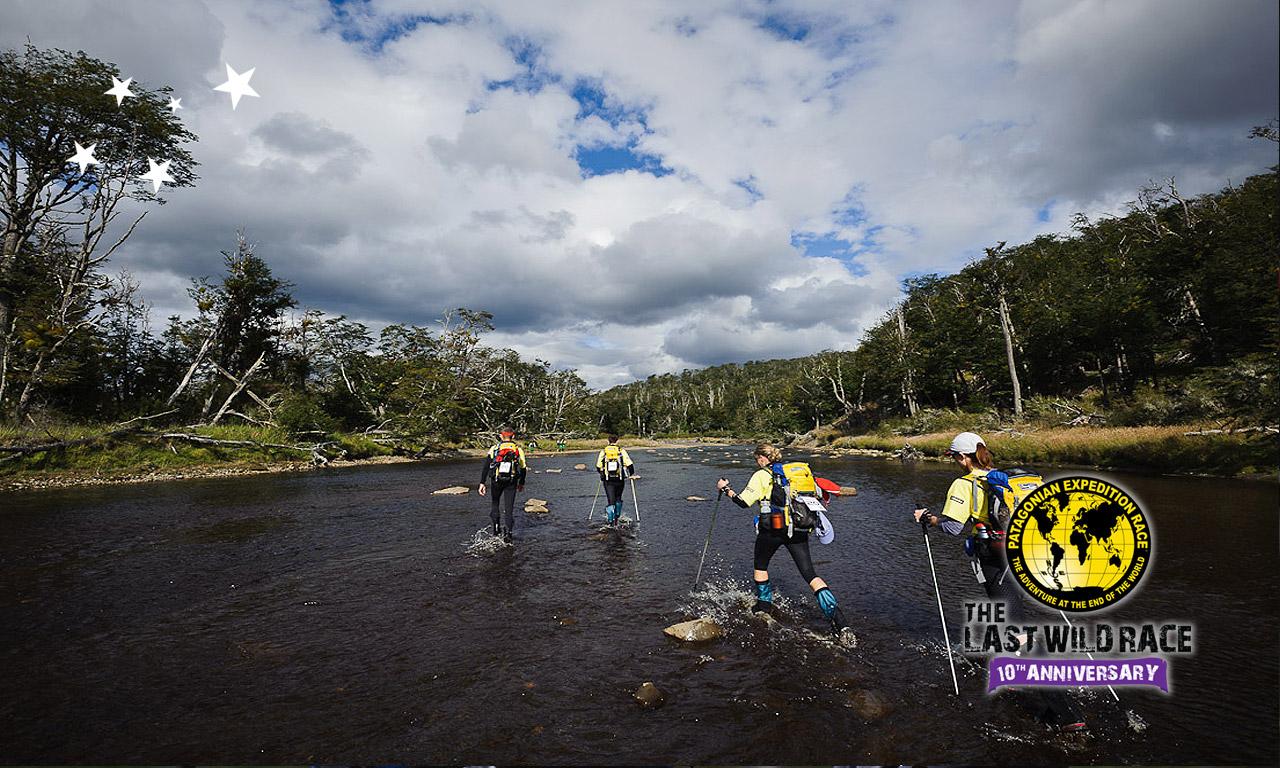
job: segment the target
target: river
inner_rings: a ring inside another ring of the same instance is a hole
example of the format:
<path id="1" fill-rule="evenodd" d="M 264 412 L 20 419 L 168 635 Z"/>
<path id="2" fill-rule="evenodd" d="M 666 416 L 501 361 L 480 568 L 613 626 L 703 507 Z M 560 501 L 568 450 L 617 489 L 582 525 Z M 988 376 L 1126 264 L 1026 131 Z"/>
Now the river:
<path id="1" fill-rule="evenodd" d="M 1279 487 L 1272 483 L 1100 473 L 1133 493 L 1154 523 L 1154 561 L 1139 590 L 1106 615 L 1113 622 L 1184 620 L 1196 624 L 1196 655 L 1171 661 L 1172 694 L 1126 687 L 1118 705 L 1103 688 L 1073 695 L 1092 725 L 1088 735 L 1054 735 L 1032 720 L 1014 695 L 985 696 L 985 670 L 960 662 L 961 698 L 953 696 L 923 542 L 909 515 L 915 498 L 941 503 L 952 467 L 860 458 L 811 458 L 817 473 L 858 489 L 857 496 L 832 502 L 835 544 L 814 547 L 814 559 L 858 632 L 859 648 L 846 652 L 824 638 L 822 616 L 784 550 L 770 569 L 784 620 L 774 629 L 749 615 L 751 515 L 727 502 L 720 507 L 703 584 L 691 589 L 722 473 L 743 487 L 753 467 L 746 448 L 634 450 L 641 521 L 638 531 L 598 533 L 602 499 L 588 524 L 596 475 L 571 469 L 584 455 L 535 456 L 526 495 L 550 500 L 549 515 L 518 514 L 514 547 L 474 546 L 489 506 L 476 496 L 430 496 L 432 489 L 477 481 L 476 461 L 375 466 L 304 473 L 0 494 L 0 723 L 0 762 L 7 763 L 669 763 L 1253 763 L 1280 763 L 1277 573 Z M 957 541 L 935 532 L 932 548 L 957 644 L 963 600 L 980 596 Z M 663 626 L 709 614 L 728 631 L 719 641 L 689 647 L 663 635 Z M 646 680 L 666 694 L 662 708 L 642 709 L 631 695 Z"/>

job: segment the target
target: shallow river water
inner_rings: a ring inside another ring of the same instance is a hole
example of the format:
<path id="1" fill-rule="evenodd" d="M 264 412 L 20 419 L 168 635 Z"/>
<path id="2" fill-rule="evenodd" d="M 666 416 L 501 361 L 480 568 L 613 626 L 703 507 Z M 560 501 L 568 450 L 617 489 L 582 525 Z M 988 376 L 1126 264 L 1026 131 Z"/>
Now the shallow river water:
<path id="1" fill-rule="evenodd" d="M 827 641 L 820 612 L 784 550 L 770 569 L 782 601 L 782 625 L 771 628 L 748 614 L 752 515 L 727 502 L 721 505 L 702 584 L 691 590 L 721 473 L 742 487 L 751 472 L 746 448 L 635 450 L 640 529 L 598 533 L 602 500 L 587 523 L 597 478 L 571 466 L 594 455 L 534 456 L 526 495 L 551 500 L 547 516 L 518 514 L 514 547 L 494 546 L 476 533 L 488 525 L 488 501 L 475 496 L 431 496 L 430 490 L 476 481 L 478 462 L 389 465 L 305 473 L 0 495 L 0 763 L 338 763 L 882 763 L 1280 763 L 1277 484 L 1103 473 L 1133 493 L 1154 522 L 1155 557 L 1139 591 L 1107 615 L 1111 622 L 1186 620 L 1196 624 L 1196 656 L 1171 661 L 1172 694 L 1122 688 L 1118 705 L 1103 688 L 1072 694 L 1093 727 L 1087 736 L 1052 735 L 1031 718 L 1015 697 L 984 695 L 985 669 L 960 661 L 961 698 L 953 696 L 923 542 L 909 515 L 914 498 L 940 504 L 953 468 L 864 458 L 813 458 L 817 473 L 858 489 L 858 496 L 832 502 L 835 544 L 813 547 L 818 572 L 832 585 L 861 642 L 848 652 Z M 980 595 L 956 539 L 934 533 L 933 550 L 956 643 L 963 601 Z M 700 615 L 712 615 L 728 630 L 722 640 L 690 647 L 662 635 L 663 626 Z M 642 709 L 631 695 L 646 680 L 665 693 L 664 707 Z"/>

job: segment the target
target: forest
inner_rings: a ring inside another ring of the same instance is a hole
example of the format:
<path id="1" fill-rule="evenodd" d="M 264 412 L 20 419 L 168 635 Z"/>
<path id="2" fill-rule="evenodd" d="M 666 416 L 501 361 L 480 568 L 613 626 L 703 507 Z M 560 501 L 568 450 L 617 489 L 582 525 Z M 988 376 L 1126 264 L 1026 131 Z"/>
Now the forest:
<path id="1" fill-rule="evenodd" d="M 1276 168 L 1215 193 L 1186 199 L 1171 180 L 1138 191 L 1126 215 L 1092 221 L 1079 216 L 1070 235 L 1046 235 L 1019 246 L 996 245 L 955 275 L 923 275 L 903 281 L 903 298 L 866 332 L 853 351 L 829 351 L 792 360 L 753 362 L 654 377 L 599 394 L 594 400 L 607 428 L 642 433 L 773 433 L 801 431 L 836 422 L 863 430 L 887 419 L 926 419 L 939 409 L 967 412 L 1001 411 L 1014 418 L 1049 413 L 1073 414 L 1078 421 L 1126 426 L 1212 422 L 1222 428 L 1273 425 L 1280 421 L 1276 376 L 1278 329 L 1277 285 Z"/>
<path id="2" fill-rule="evenodd" d="M 310 453 L 318 462 L 338 453 L 420 452 L 425 447 L 481 443 L 502 423 L 529 435 L 594 437 L 605 431 L 642 436 L 794 437 L 816 431 L 831 436 L 874 432 L 921 433 L 962 425 L 1065 424 L 1075 426 L 1190 425 L 1202 430 L 1250 431 L 1273 445 L 1280 420 L 1277 195 L 1277 167 L 1210 194 L 1187 197 L 1170 178 L 1138 190 L 1122 215 L 1075 219 L 1072 231 L 1014 245 L 999 241 L 956 274 L 915 276 L 903 281 L 901 300 L 846 350 L 665 374 L 593 394 L 575 372 L 484 344 L 494 316 L 479 308 L 448 308 L 434 326 L 391 324 L 379 330 L 298 302 L 286 275 L 277 275 L 246 232 L 229 233 L 221 275 L 191 277 L 191 312 L 156 322 L 135 278 L 110 261 L 160 200 L 142 176 L 141 156 L 170 157 L 174 188 L 198 183 L 190 133 L 166 107 L 166 90 L 141 90 L 120 108 L 78 83 L 108 81 L 119 70 L 84 54 L 28 49 L 0 52 L 0 198 L 4 229 L 0 276 L 0 464 L 47 465 L 58 452 L 129 439 Z M 77 166 L 78 136 L 99 137 L 95 164 Z M 1276 122 L 1252 129 L 1253 141 L 1277 142 Z"/>

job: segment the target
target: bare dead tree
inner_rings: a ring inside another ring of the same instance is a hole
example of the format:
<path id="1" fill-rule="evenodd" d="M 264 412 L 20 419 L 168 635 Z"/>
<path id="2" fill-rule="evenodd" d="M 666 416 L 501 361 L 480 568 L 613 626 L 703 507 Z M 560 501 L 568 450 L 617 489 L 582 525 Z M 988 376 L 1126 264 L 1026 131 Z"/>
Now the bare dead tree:
<path id="1" fill-rule="evenodd" d="M 79 198 L 82 207 L 79 218 L 46 219 L 40 230 L 37 246 L 46 262 L 54 265 L 48 277 L 56 284 L 55 301 L 46 311 L 46 324 L 56 331 L 53 341 L 38 347 L 14 410 L 15 418 L 22 418 L 27 413 L 33 392 L 42 384 L 49 363 L 67 342 L 84 330 L 99 325 L 109 304 L 131 300 L 137 284 L 114 284 L 100 274 L 100 268 L 131 235 L 147 212 L 140 213 L 109 248 L 99 251 L 99 244 L 120 213 L 119 206 L 128 194 L 128 180 L 104 175 L 99 176 L 100 187 L 93 195 L 83 195 Z M 47 205 L 54 206 L 57 195 L 51 190 L 46 190 Z M 68 239 L 68 230 L 79 228 L 77 242 Z M 0 401 L 5 393 L 0 389 Z"/>
<path id="2" fill-rule="evenodd" d="M 902 368 L 901 389 L 901 394 L 910 416 L 914 416 L 918 413 L 919 409 L 915 394 L 914 379 L 914 371 L 910 363 L 908 352 L 908 330 L 905 318 L 905 302 L 895 308 L 899 346 L 899 362 Z"/>

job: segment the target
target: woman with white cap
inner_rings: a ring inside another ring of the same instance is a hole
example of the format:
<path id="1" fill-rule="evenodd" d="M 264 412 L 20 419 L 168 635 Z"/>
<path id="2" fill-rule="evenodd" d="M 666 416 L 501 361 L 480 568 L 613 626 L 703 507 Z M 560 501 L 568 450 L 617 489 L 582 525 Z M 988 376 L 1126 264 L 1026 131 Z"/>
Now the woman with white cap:
<path id="1" fill-rule="evenodd" d="M 973 533 L 965 542 L 965 550 L 973 559 L 974 575 L 983 586 L 989 601 L 1005 603 L 1007 619 L 1013 624 L 1022 625 L 1028 617 L 1022 609 L 1021 597 L 1009 574 L 1004 549 L 1004 523 L 993 515 L 989 479 L 1007 484 L 1007 476 L 994 468 L 994 458 L 981 436 L 972 432 L 962 432 L 955 436 L 945 454 L 965 470 L 965 474 L 951 483 L 941 515 L 931 514 L 926 507 L 917 508 L 914 513 L 916 521 L 930 527 L 939 527 L 947 533 L 956 536 L 962 535 L 968 523 L 973 520 Z M 1040 718 L 1064 731 L 1083 731 L 1087 727 L 1066 696 L 1055 690 L 1035 693 Z"/>

